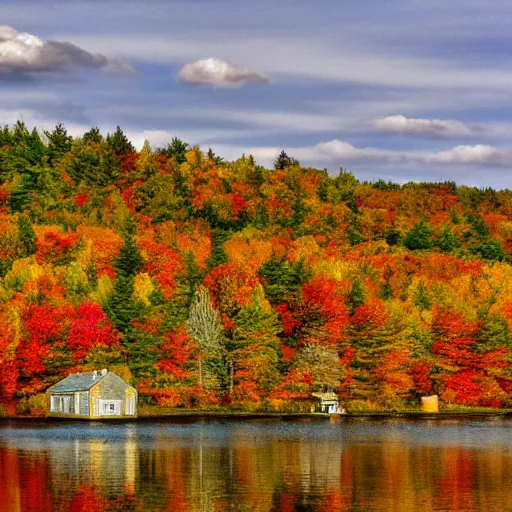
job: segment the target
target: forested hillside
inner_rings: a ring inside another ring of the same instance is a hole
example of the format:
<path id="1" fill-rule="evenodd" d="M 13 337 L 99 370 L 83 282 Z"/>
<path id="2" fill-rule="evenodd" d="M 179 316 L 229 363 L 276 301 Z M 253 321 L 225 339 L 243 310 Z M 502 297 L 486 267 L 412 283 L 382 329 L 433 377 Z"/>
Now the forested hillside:
<path id="1" fill-rule="evenodd" d="M 332 390 L 359 407 L 402 407 L 426 394 L 437 393 L 445 403 L 484 406 L 510 406 L 512 331 L 512 192 L 471 188 L 450 183 L 361 183 L 348 171 L 331 177 L 326 171 L 302 167 L 283 152 L 271 170 L 259 166 L 250 155 L 228 163 L 210 151 L 207 155 L 176 138 L 158 150 L 146 144 L 138 153 L 120 128 L 105 137 L 96 129 L 72 139 L 61 124 L 51 132 L 37 133 L 20 124 L 0 130 L 0 398 L 5 411 L 41 413 L 47 388 L 72 371 L 108 368 L 137 385 L 142 403 L 166 406 L 203 407 L 219 405 L 248 408 L 300 410 L 314 391 Z"/>

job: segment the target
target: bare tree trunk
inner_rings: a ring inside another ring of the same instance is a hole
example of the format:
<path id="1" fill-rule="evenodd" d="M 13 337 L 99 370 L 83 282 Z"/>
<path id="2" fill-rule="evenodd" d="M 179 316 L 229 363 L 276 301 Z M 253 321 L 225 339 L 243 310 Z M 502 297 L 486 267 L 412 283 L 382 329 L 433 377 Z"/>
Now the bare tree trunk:
<path id="1" fill-rule="evenodd" d="M 202 389 L 203 385 L 203 378 L 202 363 L 202 359 L 203 358 L 199 357 L 198 364 L 198 377 L 199 385 Z"/>

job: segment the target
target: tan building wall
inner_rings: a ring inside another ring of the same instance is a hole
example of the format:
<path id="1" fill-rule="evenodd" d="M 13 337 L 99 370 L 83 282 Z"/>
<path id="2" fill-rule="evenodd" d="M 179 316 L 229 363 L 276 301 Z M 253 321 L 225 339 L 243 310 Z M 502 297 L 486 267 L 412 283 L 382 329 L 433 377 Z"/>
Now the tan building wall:
<path id="1" fill-rule="evenodd" d="M 90 418 L 95 419 L 112 417 L 116 418 L 123 417 L 132 418 L 136 416 L 137 412 L 137 391 L 126 383 L 123 379 L 112 373 L 108 373 L 105 377 L 98 382 L 90 391 Z M 121 406 L 120 415 L 104 415 L 99 409 L 99 400 L 121 401 L 120 408 Z M 129 416 L 126 409 L 127 401 L 130 397 L 134 400 L 135 414 Z"/>

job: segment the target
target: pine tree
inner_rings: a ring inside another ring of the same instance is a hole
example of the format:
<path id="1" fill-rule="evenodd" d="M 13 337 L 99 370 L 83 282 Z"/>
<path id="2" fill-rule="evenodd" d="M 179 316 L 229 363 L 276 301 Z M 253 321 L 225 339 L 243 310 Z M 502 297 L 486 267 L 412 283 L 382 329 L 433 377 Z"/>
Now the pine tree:
<path id="1" fill-rule="evenodd" d="M 116 131 L 112 134 L 108 134 L 106 138 L 106 142 L 112 149 L 117 156 L 129 153 L 135 153 L 136 149 L 126 136 L 121 128 L 117 125 Z"/>
<path id="2" fill-rule="evenodd" d="M 356 309 L 364 303 L 366 299 L 366 296 L 363 284 L 359 279 L 355 279 L 353 282 L 347 298 L 347 304 L 349 309 L 350 315 L 353 315 Z"/>
<path id="3" fill-rule="evenodd" d="M 130 325 L 131 320 L 137 317 L 141 311 L 141 304 L 134 302 L 133 298 L 134 284 L 133 275 L 127 275 L 122 273 L 118 275 L 114 284 L 114 288 L 105 305 L 105 310 L 108 315 L 118 330 L 123 333 L 127 331 Z"/>
<path id="4" fill-rule="evenodd" d="M 407 233 L 404 240 L 404 245 L 410 250 L 423 250 L 430 249 L 433 244 L 432 236 L 434 231 L 428 223 L 424 219 L 414 225 Z"/>
<path id="5" fill-rule="evenodd" d="M 30 256 L 36 252 L 37 247 L 36 243 L 37 241 L 37 237 L 34 231 L 31 223 L 28 217 L 24 216 L 19 216 L 17 221 L 18 229 L 18 238 L 20 246 L 20 257 L 24 258 Z"/>
<path id="6" fill-rule="evenodd" d="M 27 141 L 29 149 L 29 160 L 32 165 L 38 165 L 42 163 L 43 157 L 46 153 L 46 148 L 36 128 L 34 128 L 30 134 Z"/>
<path id="7" fill-rule="evenodd" d="M 178 165 L 183 164 L 186 160 L 186 154 L 189 148 L 189 144 L 174 136 L 171 141 L 166 147 L 158 149 L 157 153 L 169 158 L 173 158 Z"/>
<path id="8" fill-rule="evenodd" d="M 299 162 L 295 159 L 288 156 L 286 152 L 283 149 L 280 154 L 277 158 L 274 163 L 274 169 L 277 170 L 283 170 L 291 166 L 298 166 Z"/>
<path id="9" fill-rule="evenodd" d="M 420 282 L 417 288 L 416 295 L 414 303 L 418 309 L 422 310 L 430 310 L 432 306 L 432 302 L 430 294 L 424 284 Z"/>
<path id="10" fill-rule="evenodd" d="M 114 286 L 114 290 L 108 299 L 106 306 L 106 311 L 118 330 L 122 332 L 126 332 L 130 325 L 131 320 L 141 314 L 142 308 L 142 304 L 134 300 L 133 296 L 134 288 L 134 276 L 143 267 L 143 260 L 135 240 L 130 232 L 125 232 L 124 243 L 113 263 L 117 276 Z"/>
<path id="11" fill-rule="evenodd" d="M 258 285 L 255 289 L 253 295 L 253 303 L 242 308 L 235 318 L 236 326 L 233 333 L 232 348 L 232 354 L 234 362 L 234 385 L 242 395 L 245 389 L 252 389 L 261 394 L 268 392 L 277 381 L 279 376 L 278 368 L 279 360 L 279 334 L 281 329 L 277 314 L 271 310 L 269 303 L 265 300 L 262 286 Z"/>
<path id="12" fill-rule="evenodd" d="M 83 139 L 84 143 L 89 143 L 102 144 L 104 141 L 103 137 L 98 127 L 94 127 L 84 134 Z"/>
<path id="13" fill-rule="evenodd" d="M 228 259 L 226 252 L 224 248 L 224 244 L 229 238 L 231 234 L 230 232 L 219 228 L 213 228 L 212 231 L 212 237 L 213 245 L 210 256 L 207 262 L 208 269 L 214 268 L 222 264 L 227 263 Z"/>
<path id="14" fill-rule="evenodd" d="M 371 304 L 366 304 L 359 307 L 356 313 L 352 318 L 352 323 L 346 331 L 346 340 L 354 353 L 353 359 L 350 364 L 354 379 L 349 388 L 355 398 L 366 399 L 379 396 L 382 391 L 383 379 L 379 372 L 387 354 L 392 350 L 397 349 L 404 345 L 404 333 L 406 328 L 405 319 L 399 314 L 388 315 L 382 303 L 376 300 Z"/>
<path id="15" fill-rule="evenodd" d="M 62 158 L 72 147 L 72 137 L 68 135 L 67 131 L 63 124 L 59 123 L 52 132 L 44 131 L 45 134 L 49 142 L 47 152 L 49 165 L 53 165 L 58 160 Z"/>
<path id="16" fill-rule="evenodd" d="M 509 326 L 505 318 L 497 312 L 488 316 L 485 320 L 483 327 L 478 336 L 479 346 L 482 344 L 484 346 L 488 349 L 492 347 L 499 347 L 501 346 L 512 347 L 512 334 Z"/>
<path id="17" fill-rule="evenodd" d="M 69 164 L 69 173 L 73 179 L 77 184 L 84 182 L 90 185 L 95 185 L 106 186 L 115 182 L 119 175 L 119 168 L 113 151 L 108 145 L 103 142 L 98 143 L 91 140 L 88 141 L 84 138 L 75 142 L 71 151 L 73 157 Z"/>
<path id="18" fill-rule="evenodd" d="M 114 261 L 114 267 L 119 277 L 120 276 L 133 276 L 141 270 L 144 262 L 137 244 L 131 233 L 126 233 L 124 237 L 124 243 Z"/>
<path id="19" fill-rule="evenodd" d="M 190 305 L 196 293 L 197 288 L 199 284 L 203 279 L 205 274 L 205 271 L 199 268 L 191 251 L 188 251 L 184 256 L 186 267 L 186 273 L 177 277 L 178 284 L 181 284 L 182 292 L 186 298 L 187 306 L 187 310 Z"/>
<path id="20" fill-rule="evenodd" d="M 439 232 L 436 239 L 435 244 L 441 251 L 446 252 L 451 252 L 460 246 L 460 243 L 457 237 L 453 232 L 449 225 L 445 225 Z"/>
<path id="21" fill-rule="evenodd" d="M 265 294 L 272 304 L 277 304 L 290 297 L 311 277 L 311 272 L 305 268 L 304 259 L 300 259 L 297 263 L 293 264 L 284 258 L 280 258 L 273 254 L 270 260 L 261 266 L 258 274 L 263 278 Z"/>

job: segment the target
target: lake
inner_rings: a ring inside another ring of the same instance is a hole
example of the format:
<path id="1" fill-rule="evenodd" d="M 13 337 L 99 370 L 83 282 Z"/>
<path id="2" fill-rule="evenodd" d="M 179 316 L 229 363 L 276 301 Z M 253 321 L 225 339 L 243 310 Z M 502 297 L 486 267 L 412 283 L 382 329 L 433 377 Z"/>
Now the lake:
<path id="1" fill-rule="evenodd" d="M 328 419 L 286 420 L 195 419 L 124 423 L 90 423 L 0 422 L 0 512 L 163 511 L 261 512 L 414 511 L 512 511 L 512 421 L 507 419 L 426 421 L 390 419 L 385 420 L 347 419 L 331 424 Z"/>

